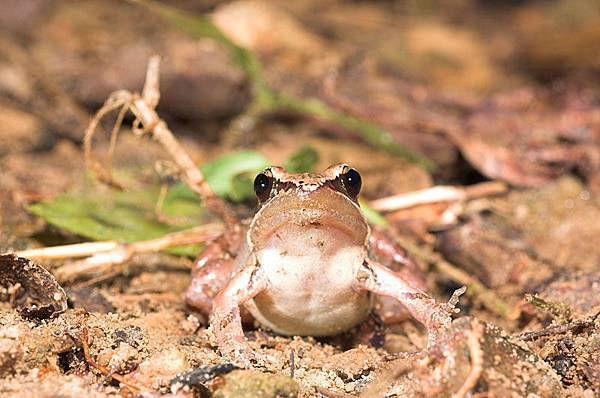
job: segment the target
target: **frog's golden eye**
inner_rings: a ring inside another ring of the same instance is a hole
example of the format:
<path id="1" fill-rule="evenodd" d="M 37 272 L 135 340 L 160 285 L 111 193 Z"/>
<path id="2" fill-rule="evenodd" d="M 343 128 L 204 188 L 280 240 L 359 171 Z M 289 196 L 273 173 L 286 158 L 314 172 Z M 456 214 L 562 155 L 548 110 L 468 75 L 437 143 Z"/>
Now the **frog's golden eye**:
<path id="1" fill-rule="evenodd" d="M 256 195 L 261 202 L 265 201 L 269 198 L 273 185 L 273 178 L 265 173 L 261 173 L 256 176 L 254 183 L 254 191 Z"/>
<path id="2" fill-rule="evenodd" d="M 344 187 L 349 195 L 356 197 L 359 193 L 362 185 L 362 180 L 360 174 L 356 170 L 352 168 L 348 168 L 342 176 L 342 180 Z"/>

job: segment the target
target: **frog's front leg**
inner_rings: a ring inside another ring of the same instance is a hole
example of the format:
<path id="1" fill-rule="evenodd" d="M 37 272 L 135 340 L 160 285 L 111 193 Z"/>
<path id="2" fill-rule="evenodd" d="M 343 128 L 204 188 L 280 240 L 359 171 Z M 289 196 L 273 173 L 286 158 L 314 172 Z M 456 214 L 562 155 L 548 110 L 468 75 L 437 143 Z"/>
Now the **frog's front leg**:
<path id="1" fill-rule="evenodd" d="M 425 280 L 424 274 L 419 267 L 391 235 L 388 231 L 376 227 L 371 230 L 369 238 L 369 257 L 383 265 L 387 268 L 396 273 L 410 286 L 419 290 L 426 291 Z M 405 306 L 393 297 L 386 296 L 382 296 L 375 299 L 374 313 L 387 325 L 395 324 L 404 321 L 410 316 Z"/>
<path id="2" fill-rule="evenodd" d="M 452 309 L 447 305 L 438 303 L 426 293 L 406 282 L 399 273 L 393 271 L 383 265 L 376 262 L 370 259 L 366 259 L 361 268 L 357 274 L 355 285 L 355 289 L 359 291 L 368 291 L 381 296 L 391 297 L 401 302 L 407 309 L 413 318 L 420 322 L 427 328 L 429 336 L 429 344 L 433 343 L 437 338 L 450 324 L 451 320 L 450 313 Z"/>
<path id="3" fill-rule="evenodd" d="M 244 367 L 251 367 L 255 355 L 244 338 L 240 313 L 240 305 L 253 298 L 268 287 L 268 282 L 259 266 L 251 262 L 239 271 L 218 294 L 213 301 L 213 306 L 210 318 L 210 324 L 220 352 L 225 357 L 235 363 Z"/>
<path id="4" fill-rule="evenodd" d="M 216 240 L 207 245 L 195 262 L 192 268 L 191 275 L 191 281 L 186 292 L 186 302 L 205 316 L 208 317 L 212 309 L 212 303 L 215 297 L 234 275 L 237 268 L 236 260 L 226 251 L 221 240 Z"/>

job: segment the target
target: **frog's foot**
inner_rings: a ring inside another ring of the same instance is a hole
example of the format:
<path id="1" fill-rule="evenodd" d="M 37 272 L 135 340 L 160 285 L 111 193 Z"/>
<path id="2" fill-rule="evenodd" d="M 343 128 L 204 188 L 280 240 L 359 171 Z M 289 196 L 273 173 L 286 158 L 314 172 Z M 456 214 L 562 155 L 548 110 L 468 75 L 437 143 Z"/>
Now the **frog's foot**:
<path id="1" fill-rule="evenodd" d="M 240 311 L 240 305 L 256 296 L 267 287 L 267 281 L 259 268 L 252 264 L 245 267 L 239 271 L 219 293 L 215 298 L 210 318 L 210 326 L 220 352 L 226 359 L 239 366 L 248 368 L 253 366 L 257 361 L 256 355 L 245 339 L 243 332 Z"/>
<path id="2" fill-rule="evenodd" d="M 445 332 L 450 325 L 452 319 L 451 314 L 457 314 L 460 310 L 456 307 L 459 301 L 460 296 L 466 291 L 466 286 L 464 286 L 454 291 L 447 303 L 437 304 L 437 310 L 431 315 L 432 321 L 432 325 L 428 327 L 428 346 L 433 345 L 443 337 Z"/>
<path id="3" fill-rule="evenodd" d="M 404 280 L 400 274 L 386 267 L 371 260 L 367 259 L 357 274 L 355 286 L 357 290 L 369 291 L 377 295 L 392 297 L 401 302 L 413 317 L 427 328 L 429 340 L 428 345 L 432 345 L 451 324 L 451 314 L 456 312 L 455 307 L 458 301 L 458 296 L 464 292 L 464 288 L 457 290 L 447 304 L 441 304 L 421 290 L 412 286 Z"/>

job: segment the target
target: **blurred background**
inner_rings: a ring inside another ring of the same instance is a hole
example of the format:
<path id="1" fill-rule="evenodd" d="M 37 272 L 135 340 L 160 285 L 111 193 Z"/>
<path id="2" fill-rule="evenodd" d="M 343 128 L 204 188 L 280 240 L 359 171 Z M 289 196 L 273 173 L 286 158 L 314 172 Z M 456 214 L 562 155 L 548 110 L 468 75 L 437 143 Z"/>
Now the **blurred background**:
<path id="1" fill-rule="evenodd" d="M 46 225 L 23 209 L 28 204 L 52 200 L 70 191 L 90 192 L 81 144 L 89 120 L 114 90 L 141 91 L 149 56 L 161 55 L 159 113 L 200 166 L 226 154 L 242 150 L 256 151 L 229 160 L 249 164 L 232 168 L 247 184 L 241 192 L 221 193 L 231 199 L 251 205 L 253 199 L 249 187 L 252 175 L 267 164 L 289 165 L 294 156 L 299 157 L 300 169 L 319 170 L 334 162 L 348 162 L 363 173 L 363 197 L 369 200 L 445 184 L 467 185 L 496 179 L 515 188 L 538 188 L 568 175 L 592 193 L 600 190 L 600 47 L 600 5 L 596 0 L 512 1 L 455 0 L 449 1 L 167 1 L 163 2 L 32 0 L 28 2 L 5 0 L 0 18 L 0 201 L 6 241 L 40 232 Z M 107 116 L 93 142 L 95 157 L 128 178 L 127 186 L 134 189 L 165 183 L 166 155 L 155 141 L 141 140 L 126 132 L 120 135 L 113 162 L 105 155 L 115 114 Z M 396 218 L 426 235 L 432 221 L 404 213 Z M 97 239 L 110 237 L 58 224 L 63 228 Z"/>
<path id="2" fill-rule="evenodd" d="M 175 1 L 154 3 L 130 1 L 4 1 L 0 21 L 0 187 L 3 222 L 14 230 L 20 224 L 28 234 L 40 227 L 22 206 L 51 199 L 85 185 L 85 166 L 80 145 L 89 120 L 114 90 L 141 91 L 149 57 L 154 54 L 162 56 L 159 113 L 200 166 L 234 150 L 253 150 L 246 180 L 265 164 L 285 164 L 295 153 L 310 158 L 305 168 L 319 170 L 334 162 L 348 162 L 365 174 L 364 198 L 374 199 L 443 184 L 465 185 L 497 179 L 515 188 L 539 188 L 567 174 L 594 193 L 600 189 L 600 101 L 600 4 L 593 0 L 513 1 L 454 0 L 450 1 Z M 114 167 L 120 173 L 136 175 L 128 183 L 136 187 L 165 178 L 152 167 L 166 158 L 159 145 L 123 132 L 116 149 Z M 112 114 L 94 140 L 94 151 L 101 162 L 110 163 L 106 153 Z M 228 195 L 251 204 L 251 193 Z"/>
<path id="3" fill-rule="evenodd" d="M 112 159 L 109 155 L 109 135 L 117 112 L 104 118 L 93 141 L 93 156 L 126 188 L 121 192 L 97 183 L 86 168 L 81 142 L 90 119 L 114 90 L 142 91 L 148 59 L 157 53 L 161 57 L 160 100 L 157 111 L 203 171 L 215 191 L 232 203 L 242 218 L 251 214 L 255 205 L 250 182 L 257 171 L 269 164 L 284 165 L 293 171 L 320 170 L 335 162 L 348 162 L 363 174 L 363 203 L 382 212 L 370 215 L 372 223 L 387 228 L 418 263 L 430 292 L 442 301 L 463 284 L 470 288 L 461 300 L 461 314 L 492 321 L 512 334 L 567 322 L 585 322 L 600 306 L 600 200 L 600 2 L 596 0 L 472 0 L 424 1 L 361 0 L 232 1 L 2 0 L 0 14 L 0 252 L 93 240 L 141 241 L 201 224 L 210 219 L 193 194 L 177 183 L 169 157 L 157 142 L 130 133 L 131 115 L 127 116 Z M 148 369 L 163 369 L 163 349 L 168 346 L 180 366 L 163 378 L 163 388 L 176 373 L 221 359 L 202 338 L 204 329 L 182 300 L 197 247 L 178 256 L 136 257 L 125 264 L 82 273 L 71 259 L 43 263 L 68 291 L 71 306 L 95 312 L 98 330 L 150 330 L 152 345 L 130 348 L 137 357 L 120 370 L 125 375 L 143 361 L 158 358 Z M 542 388 L 571 389 L 588 397 L 600 394 L 600 342 L 597 325 L 572 340 L 551 339 L 532 341 L 528 348 L 540 358 L 534 370 L 528 354 L 516 359 L 509 344 L 498 349 L 506 368 L 485 368 L 479 385 L 502 397 L 513 380 L 529 380 L 536 371 L 542 382 L 513 385 L 516 396 L 550 396 Z M 88 373 L 81 346 L 59 321 L 49 324 L 59 342 L 45 335 L 30 335 L 29 326 L 8 309 L 1 321 L 26 330 L 18 344 L 14 339 L 2 346 L 19 353 L 22 346 L 41 354 L 37 357 L 20 354 L 0 356 L 0 375 L 18 374 L 38 388 L 38 369 L 47 366 L 48 351 L 64 375 Z M 320 353 L 302 362 L 318 375 L 300 381 L 309 390 L 317 379 L 356 394 L 365 386 L 336 374 L 363 376 L 365 356 L 340 357 L 329 367 L 335 371 L 321 372 L 328 357 L 340 347 L 309 341 L 300 349 Z M 439 185 L 454 185 L 463 196 L 455 200 L 384 209 L 375 200 Z M 422 349 L 425 335 L 406 321 L 386 336 L 385 347 L 392 354 Z M 120 343 L 108 332 L 93 344 L 105 346 L 104 364 L 112 357 L 130 358 L 113 351 Z M 281 338 L 269 346 L 287 372 L 288 346 L 299 341 Z M 439 380 L 422 371 L 409 387 L 413 389 Z M 529 292 L 559 306 L 525 302 Z M 455 362 L 466 377 L 470 367 L 465 348 L 463 360 Z M 45 381 L 50 397 L 65 380 Z M 372 350 L 373 369 L 389 359 Z M 53 352 L 66 341 L 72 341 L 73 351 Z M 77 331 L 82 322 L 76 313 L 70 320 Z M 124 315 L 117 327 L 111 312 Z M 340 365 L 360 364 L 349 370 L 338 370 Z M 441 382 L 461 380 L 453 374 Z M 14 391 L 24 390 L 17 378 Z M 451 387 L 434 385 L 437 392 Z"/>
<path id="4" fill-rule="evenodd" d="M 464 137 L 478 138 L 490 153 L 499 145 L 521 143 L 515 151 L 527 151 L 532 146 L 556 149 L 557 142 L 597 144 L 598 132 L 589 130 L 591 114 L 600 77 L 600 5 L 595 0 L 553 1 L 329 1 L 175 1 L 163 3 L 210 18 L 233 42 L 248 49 L 260 59 L 267 84 L 278 92 L 303 98 L 317 98 L 336 111 L 363 119 L 389 131 L 397 142 L 437 163 L 440 179 L 473 178 L 473 171 L 528 186 L 575 168 L 589 180 L 590 154 L 570 153 L 543 162 L 557 163 L 549 169 L 539 161 L 519 159 L 533 164 L 534 170 L 514 170 L 513 176 L 477 162 L 481 148 L 471 148 Z M 5 0 L 1 12 L 0 81 L 0 156 L 14 156 L 17 152 L 48 151 L 62 140 L 78 143 L 89 118 L 112 91 L 120 89 L 141 90 L 148 56 L 156 53 L 163 57 L 160 113 L 176 133 L 192 138 L 195 142 L 218 143 L 234 147 L 258 145 L 267 142 L 273 129 L 281 129 L 297 138 L 302 134 L 334 137 L 347 141 L 357 138 L 357 130 L 293 112 L 267 112 L 241 134 L 230 134 L 236 117 L 248 110 L 253 98 L 252 83 L 225 47 L 212 39 L 192 37 L 156 13 L 128 1 L 72 1 L 32 0 L 28 2 Z"/>

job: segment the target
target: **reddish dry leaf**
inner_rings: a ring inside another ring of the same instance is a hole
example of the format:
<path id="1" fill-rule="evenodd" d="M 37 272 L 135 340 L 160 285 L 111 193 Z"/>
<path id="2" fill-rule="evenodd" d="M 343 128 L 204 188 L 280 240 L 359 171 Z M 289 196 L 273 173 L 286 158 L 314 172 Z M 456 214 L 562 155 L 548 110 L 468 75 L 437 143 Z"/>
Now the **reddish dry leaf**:
<path id="1" fill-rule="evenodd" d="M 590 181 L 595 179 L 600 167 L 600 100 L 589 92 L 569 85 L 564 85 L 549 89 L 524 89 L 497 95 L 475 107 L 471 116 L 467 118 L 463 129 L 448 131 L 467 160 L 482 173 L 491 178 L 503 180 L 518 186 L 540 186 L 570 171 L 577 171 Z"/>

